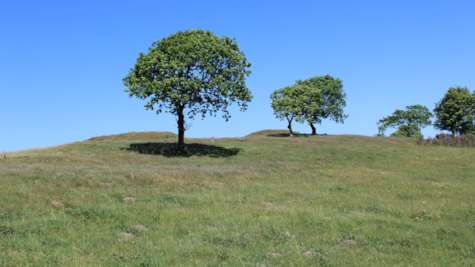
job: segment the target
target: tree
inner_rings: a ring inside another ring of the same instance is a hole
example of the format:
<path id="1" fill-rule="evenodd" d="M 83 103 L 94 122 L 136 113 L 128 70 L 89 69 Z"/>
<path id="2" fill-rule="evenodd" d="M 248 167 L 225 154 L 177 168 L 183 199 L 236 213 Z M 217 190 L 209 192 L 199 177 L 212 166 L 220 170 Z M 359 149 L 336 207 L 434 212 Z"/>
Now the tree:
<path id="1" fill-rule="evenodd" d="M 291 96 L 291 92 L 292 88 L 287 86 L 287 87 L 277 90 L 272 93 L 270 97 L 272 101 L 271 106 L 274 111 L 274 115 L 281 120 L 287 119 L 288 123 L 288 127 L 290 134 L 294 134 L 293 133 L 291 125 L 292 121 L 296 116 L 298 112 L 298 107 L 296 111 L 292 108 L 295 106 L 293 102 L 294 101 Z"/>
<path id="2" fill-rule="evenodd" d="M 421 132 L 421 128 L 428 126 L 432 123 L 430 119 L 432 115 L 428 108 L 424 106 L 418 105 L 414 105 L 410 106 L 406 106 L 406 110 L 397 110 L 390 116 L 384 118 L 378 121 L 378 130 L 383 133 L 387 127 L 398 128 L 398 130 L 394 133 L 390 136 L 403 137 L 412 137 L 416 138 L 423 137 Z"/>
<path id="3" fill-rule="evenodd" d="M 472 125 L 470 130 L 471 134 L 475 136 L 475 112 L 473 112 Z M 475 89 L 472 93 L 472 96 L 474 100 L 475 98 Z"/>
<path id="4" fill-rule="evenodd" d="M 329 75 L 317 76 L 304 80 L 297 80 L 296 84 L 290 88 L 289 92 L 290 96 L 293 100 L 292 108 L 296 113 L 295 121 L 302 123 L 302 122 L 306 122 L 311 126 L 313 135 L 316 135 L 316 129 L 314 125 L 316 123 L 321 124 L 322 119 L 328 119 L 343 123 L 344 119 L 348 117 L 348 115 L 343 114 L 343 109 L 346 105 L 346 95 L 343 90 L 343 85 L 340 79 L 335 79 Z"/>
<path id="5" fill-rule="evenodd" d="M 475 117 L 475 92 L 471 95 L 467 87 L 462 87 L 459 86 L 455 87 L 451 87 L 444 96 L 437 104 L 436 102 L 434 112 L 436 116 L 436 120 L 434 124 L 435 129 L 451 131 L 454 137 L 455 133 L 462 134 L 466 134 L 474 131 L 475 129 L 474 123 Z"/>
<path id="6" fill-rule="evenodd" d="M 149 99 L 145 107 L 154 111 L 154 105 L 158 105 L 155 112 L 159 114 L 164 110 L 178 117 L 177 121 L 179 137 L 177 149 L 180 153 L 185 151 L 184 138 L 185 126 L 185 116 L 190 119 L 199 114 L 204 118 L 206 114 L 215 115 L 220 109 L 227 122 L 230 117 L 227 106 L 237 101 L 241 111 L 245 111 L 252 98 L 250 90 L 245 85 L 245 75 L 250 76 L 250 64 L 234 39 L 226 36 L 218 37 L 209 31 L 197 30 L 189 30 L 185 32 L 181 31 L 153 43 L 147 54 L 140 53 L 136 63 L 123 80 L 130 97 L 135 96 L 141 99 Z"/>

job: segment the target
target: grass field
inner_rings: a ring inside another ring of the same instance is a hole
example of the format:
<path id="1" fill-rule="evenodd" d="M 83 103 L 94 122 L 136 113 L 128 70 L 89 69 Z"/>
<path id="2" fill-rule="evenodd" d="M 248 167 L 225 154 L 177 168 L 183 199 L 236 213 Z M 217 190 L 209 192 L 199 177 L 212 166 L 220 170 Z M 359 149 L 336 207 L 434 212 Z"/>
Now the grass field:
<path id="1" fill-rule="evenodd" d="M 347 135 L 333 136 L 329 135 L 285 137 L 286 131 L 262 131 L 247 136 L 245 141 L 234 139 L 185 139 L 189 156 L 177 156 L 172 149 L 177 140 L 176 134 L 152 132 L 100 137 L 55 147 L 6 153 L 7 160 L 0 158 L 0 266 L 406 266 L 475 266 L 475 148 L 459 148 L 440 146 L 419 146 L 414 139 Z M 53 207 L 52 201 L 61 202 L 65 207 Z M 283 255 L 275 258 L 268 256 L 269 251 Z M 123 201 L 127 197 L 135 197 L 135 202 Z M 311 258 L 302 254 L 313 250 Z M 136 229 L 135 225 L 144 226 L 147 230 Z"/>

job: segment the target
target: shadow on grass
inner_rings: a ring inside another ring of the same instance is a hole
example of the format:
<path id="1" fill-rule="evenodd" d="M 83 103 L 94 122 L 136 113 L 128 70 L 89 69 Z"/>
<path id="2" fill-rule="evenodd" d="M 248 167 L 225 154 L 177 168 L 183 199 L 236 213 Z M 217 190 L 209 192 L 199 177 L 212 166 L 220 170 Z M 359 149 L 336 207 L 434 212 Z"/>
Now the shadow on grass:
<path id="1" fill-rule="evenodd" d="M 290 137 L 290 134 L 288 133 L 279 133 L 277 134 L 272 134 L 266 135 L 269 137 Z M 295 139 L 295 137 L 304 137 L 306 138 L 312 135 L 310 134 L 293 134 Z M 316 134 L 319 135 L 327 135 L 325 134 Z"/>
<path id="2" fill-rule="evenodd" d="M 237 155 L 241 149 L 237 148 L 226 148 L 219 146 L 210 145 L 193 143 L 194 144 L 185 144 L 186 154 L 178 153 L 176 149 L 177 147 L 177 143 L 132 143 L 127 150 L 137 152 L 141 154 L 161 155 L 168 157 L 179 157 L 202 156 L 206 156 L 218 158 L 221 157 L 228 157 Z"/>

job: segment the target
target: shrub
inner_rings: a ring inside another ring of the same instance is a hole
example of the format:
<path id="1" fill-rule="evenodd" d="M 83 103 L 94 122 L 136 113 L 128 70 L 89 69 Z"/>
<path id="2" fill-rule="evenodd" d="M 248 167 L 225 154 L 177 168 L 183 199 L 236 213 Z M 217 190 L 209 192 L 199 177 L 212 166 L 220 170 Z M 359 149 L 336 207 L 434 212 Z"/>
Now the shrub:
<path id="1" fill-rule="evenodd" d="M 423 136 L 421 132 L 419 127 L 415 125 L 401 125 L 396 132 L 393 133 L 389 136 L 394 137 L 406 137 L 419 138 L 423 138 Z"/>
<path id="2" fill-rule="evenodd" d="M 429 138 L 425 140 L 422 137 L 418 139 L 417 144 L 422 145 L 443 145 L 447 146 L 464 147 L 466 146 L 471 147 L 475 147 L 475 135 L 471 134 L 454 136 L 446 134 L 441 133 L 436 135 L 435 138 Z"/>

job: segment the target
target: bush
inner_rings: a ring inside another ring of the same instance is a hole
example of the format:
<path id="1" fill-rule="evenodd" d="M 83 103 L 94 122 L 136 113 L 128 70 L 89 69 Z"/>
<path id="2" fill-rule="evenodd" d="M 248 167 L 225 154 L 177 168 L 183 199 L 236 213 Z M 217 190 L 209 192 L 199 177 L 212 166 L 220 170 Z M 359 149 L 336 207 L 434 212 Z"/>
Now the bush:
<path id="1" fill-rule="evenodd" d="M 417 142 L 417 144 L 422 145 L 443 145 L 447 146 L 464 147 L 466 146 L 471 147 L 475 147 L 475 135 L 471 134 L 454 136 L 442 133 L 435 136 L 437 137 L 434 138 L 429 138 L 426 140 L 422 139 L 424 138 L 419 138 Z"/>
<path id="2" fill-rule="evenodd" d="M 419 127 L 416 125 L 401 125 L 396 132 L 393 133 L 389 136 L 394 137 L 406 137 L 419 138 L 423 138 L 423 136 L 421 132 Z"/>

